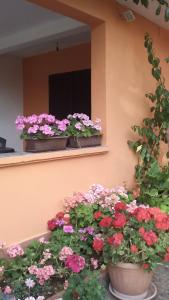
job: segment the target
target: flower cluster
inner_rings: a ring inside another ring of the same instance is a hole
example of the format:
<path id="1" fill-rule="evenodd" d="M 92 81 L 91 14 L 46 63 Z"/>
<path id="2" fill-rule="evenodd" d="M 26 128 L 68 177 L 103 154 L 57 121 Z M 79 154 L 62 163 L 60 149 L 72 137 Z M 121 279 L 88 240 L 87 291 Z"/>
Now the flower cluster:
<path id="1" fill-rule="evenodd" d="M 97 204 L 102 208 L 109 208 L 110 210 L 114 209 L 114 205 L 118 202 L 123 199 L 128 200 L 129 197 L 127 191 L 123 186 L 111 189 L 106 188 L 99 184 L 93 184 L 90 188 L 88 192 L 84 193 L 79 192 L 74 194 L 72 197 L 66 197 L 64 203 L 65 209 L 68 213 L 72 208 L 74 208 L 82 204 L 89 205 Z M 134 201 L 127 205 L 127 210 L 131 211 L 138 207 L 136 203 L 136 201 Z"/>
<path id="2" fill-rule="evenodd" d="M 130 203 L 130 195 L 124 187 L 119 187 L 111 189 L 107 189 L 100 185 L 93 185 L 87 193 L 78 193 L 65 201 L 65 211 L 58 212 L 54 218 L 48 221 L 48 228 L 51 232 L 48 241 L 41 237 L 38 241 L 34 241 L 24 252 L 20 245 L 15 245 L 4 249 L 10 258 L 6 260 L 0 258 L 0 283 L 2 292 L 8 295 L 15 295 L 15 299 L 28 300 L 43 300 L 55 293 L 56 289 L 61 286 L 65 290 L 70 287 L 70 278 L 77 275 L 72 273 L 82 274 L 89 270 L 93 272 L 98 269 L 103 268 L 107 263 L 111 262 L 115 264 L 122 261 L 129 263 L 134 263 L 142 265 L 144 269 L 151 269 L 159 263 L 169 263 L 169 215 L 163 212 L 158 208 L 149 207 L 142 205 L 138 205 L 135 200 Z M 1 249 L 5 243 L 1 243 Z"/>
<path id="3" fill-rule="evenodd" d="M 73 271 L 73 272 L 78 273 L 82 270 L 84 269 L 85 265 L 85 258 L 81 256 L 74 254 L 73 255 L 69 255 L 66 259 L 65 266 Z"/>
<path id="4" fill-rule="evenodd" d="M 52 231 L 59 227 L 63 227 L 64 225 L 64 229 L 65 233 L 67 230 L 67 232 L 69 231 L 73 232 L 73 228 L 70 226 L 65 226 L 69 224 L 70 220 L 70 215 L 68 213 L 60 212 L 56 214 L 56 217 L 48 221 L 48 228 L 51 232 Z"/>
<path id="5" fill-rule="evenodd" d="M 151 268 L 155 266 L 155 264 L 161 263 L 164 261 L 169 261 L 169 215 L 163 212 L 158 208 L 141 207 L 137 206 L 134 210 L 127 209 L 128 205 L 122 201 L 116 203 L 113 210 L 107 215 L 107 211 L 98 211 L 94 213 L 93 217 L 98 226 L 99 237 L 94 236 L 92 248 L 97 252 L 95 253 L 102 252 L 105 259 L 105 261 L 111 261 L 115 263 L 123 261 L 130 263 L 138 263 L 147 267 L 147 268 Z"/>
<path id="6" fill-rule="evenodd" d="M 64 246 L 61 250 L 59 254 L 59 259 L 62 261 L 66 261 L 67 257 L 73 255 L 73 251 L 70 247 Z"/>
<path id="7" fill-rule="evenodd" d="M 90 120 L 89 116 L 85 115 L 87 114 L 79 113 L 75 113 L 72 115 L 68 115 L 67 119 L 70 121 L 69 132 L 71 136 L 80 137 L 89 137 L 95 135 L 100 135 L 101 133 L 102 128 L 101 127 L 101 121 L 100 119 L 96 119 L 95 121 Z"/>
<path id="8" fill-rule="evenodd" d="M 18 130 L 22 130 L 22 135 L 20 136 L 24 139 L 41 139 L 46 137 L 61 136 L 65 136 L 69 135 L 67 130 L 70 123 L 68 119 L 58 120 L 53 115 L 49 115 L 44 113 L 43 114 L 37 115 L 33 114 L 33 115 L 27 117 L 19 115 L 15 121 L 16 127 Z"/>
<path id="9" fill-rule="evenodd" d="M 13 245 L 7 248 L 7 253 L 10 258 L 14 258 L 18 256 L 22 256 L 24 255 L 24 251 L 20 245 Z"/>
<path id="10" fill-rule="evenodd" d="M 38 280 L 38 281 L 40 285 L 44 285 L 46 281 L 50 279 L 50 277 L 52 277 L 55 273 L 55 271 L 52 265 L 47 265 L 41 268 L 36 267 L 38 266 L 33 265 L 29 267 L 28 270 L 31 275 L 35 275 Z"/>

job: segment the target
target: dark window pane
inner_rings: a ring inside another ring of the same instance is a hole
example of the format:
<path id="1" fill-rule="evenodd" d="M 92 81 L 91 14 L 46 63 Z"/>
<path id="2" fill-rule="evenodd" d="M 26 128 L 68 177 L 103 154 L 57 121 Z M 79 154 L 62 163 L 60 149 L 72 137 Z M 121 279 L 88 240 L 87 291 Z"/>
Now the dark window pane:
<path id="1" fill-rule="evenodd" d="M 91 117 L 91 70 L 81 70 L 83 71 L 78 71 L 66 73 L 50 75 L 49 78 L 49 112 L 54 115 L 59 119 L 65 118 L 69 114 L 76 112 L 85 113 Z"/>

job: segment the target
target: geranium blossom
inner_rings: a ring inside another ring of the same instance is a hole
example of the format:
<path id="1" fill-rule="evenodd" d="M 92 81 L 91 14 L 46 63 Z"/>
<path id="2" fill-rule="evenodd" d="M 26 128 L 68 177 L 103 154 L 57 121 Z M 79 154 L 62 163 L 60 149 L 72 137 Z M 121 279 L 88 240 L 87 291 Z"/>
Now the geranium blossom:
<path id="1" fill-rule="evenodd" d="M 38 280 L 38 281 L 40 285 L 44 285 L 45 281 L 49 280 L 51 276 L 53 276 L 55 273 L 55 271 L 52 265 L 47 265 L 41 268 L 36 267 L 38 266 L 33 265 L 29 267 L 28 270 L 30 274 L 35 275 Z"/>
<path id="2" fill-rule="evenodd" d="M 63 231 L 66 233 L 73 233 L 74 231 L 73 226 L 71 225 L 64 225 L 63 227 Z"/>
<path id="3" fill-rule="evenodd" d="M 111 217 L 105 217 L 99 222 L 99 226 L 102 227 L 110 227 L 112 223 L 112 221 L 113 221 Z"/>
<path id="4" fill-rule="evenodd" d="M 15 257 L 24 255 L 24 251 L 20 245 L 13 245 L 7 248 L 7 253 L 10 258 L 15 258 Z"/>
<path id="5" fill-rule="evenodd" d="M 71 255 L 67 257 L 65 264 L 65 266 L 73 271 L 73 272 L 78 273 L 82 270 L 84 269 L 85 265 L 85 258 L 81 256 L 74 254 L 75 255 Z"/>
<path id="6" fill-rule="evenodd" d="M 93 241 L 93 245 L 92 245 L 94 250 L 97 252 L 99 252 L 103 250 L 104 243 L 103 239 L 96 237 L 95 237 Z"/>
<path id="7" fill-rule="evenodd" d="M 70 247 L 64 246 L 61 250 L 59 254 L 59 258 L 61 261 L 65 261 L 69 255 L 70 256 L 73 255 L 73 251 Z"/>
<path id="8" fill-rule="evenodd" d="M 7 295 L 12 293 L 12 290 L 10 286 L 5 286 L 4 290 L 4 294 L 8 294 Z"/>
<path id="9" fill-rule="evenodd" d="M 127 221 L 126 218 L 126 216 L 124 214 L 116 212 L 112 223 L 114 228 L 121 228 L 125 226 Z"/>
<path id="10" fill-rule="evenodd" d="M 130 250 L 131 248 L 131 253 L 137 253 L 138 251 L 138 250 L 137 246 L 133 244 L 132 246 L 131 244 Z"/>
<path id="11" fill-rule="evenodd" d="M 91 258 L 90 262 L 91 260 L 91 264 L 95 270 L 96 269 L 98 268 L 98 259 L 92 258 Z"/>
<path id="12" fill-rule="evenodd" d="M 108 242 L 111 246 L 112 245 L 116 247 L 120 246 L 122 242 L 124 239 L 124 237 L 122 233 L 115 233 L 114 235 L 108 238 Z"/>

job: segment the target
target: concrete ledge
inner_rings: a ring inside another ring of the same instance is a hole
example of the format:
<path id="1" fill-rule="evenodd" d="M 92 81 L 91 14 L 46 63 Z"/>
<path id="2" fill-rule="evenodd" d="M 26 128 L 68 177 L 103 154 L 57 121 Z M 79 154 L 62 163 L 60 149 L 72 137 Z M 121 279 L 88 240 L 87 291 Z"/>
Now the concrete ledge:
<path id="1" fill-rule="evenodd" d="M 105 154 L 109 152 L 109 148 L 106 146 L 96 146 L 98 147 L 93 147 L 73 149 L 68 149 L 60 151 L 51 152 L 35 153 L 37 154 L 27 153 L 22 154 L 24 155 L 12 156 L 6 156 L 0 157 L 0 168 L 16 166 L 17 165 L 22 165 L 39 163 L 48 161 L 52 161 L 64 159 L 76 158 L 86 156 L 98 155 Z"/>

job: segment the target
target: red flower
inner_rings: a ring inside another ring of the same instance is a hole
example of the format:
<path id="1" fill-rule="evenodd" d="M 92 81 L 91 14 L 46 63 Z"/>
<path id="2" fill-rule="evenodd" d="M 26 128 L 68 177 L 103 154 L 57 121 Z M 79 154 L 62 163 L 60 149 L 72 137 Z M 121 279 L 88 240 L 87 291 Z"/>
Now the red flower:
<path id="1" fill-rule="evenodd" d="M 110 226 L 112 223 L 112 218 L 110 217 L 105 217 L 99 222 L 99 226 L 102 227 L 110 227 Z"/>
<path id="2" fill-rule="evenodd" d="M 138 249 L 136 245 L 134 243 L 133 246 L 132 244 L 130 248 L 131 252 L 132 253 L 137 253 L 138 251 Z"/>
<path id="3" fill-rule="evenodd" d="M 164 231 L 169 229 L 169 218 L 166 214 L 161 212 L 162 213 L 160 213 L 157 215 L 155 217 L 156 222 L 155 225 L 157 229 L 164 230 Z"/>
<path id="4" fill-rule="evenodd" d="M 56 220 L 54 219 L 52 219 L 47 222 L 48 228 L 51 232 L 52 231 L 57 227 L 56 222 Z"/>
<path id="5" fill-rule="evenodd" d="M 96 211 L 98 212 L 95 212 L 93 216 L 95 220 L 96 218 L 96 220 L 102 217 L 102 212 L 100 211 Z"/>
<path id="6" fill-rule="evenodd" d="M 115 233 L 115 234 L 107 239 L 108 243 L 111 245 L 112 245 L 116 247 L 116 246 L 120 246 L 124 238 L 122 233 Z"/>
<path id="7" fill-rule="evenodd" d="M 151 215 L 148 208 L 144 208 L 140 207 L 136 209 L 134 213 L 134 214 L 136 218 L 139 222 L 145 221 L 149 221 L 151 219 Z"/>
<path id="8" fill-rule="evenodd" d="M 126 216 L 124 214 L 120 213 L 116 212 L 118 213 L 115 213 L 115 219 L 113 221 L 113 227 L 117 228 L 121 228 L 125 226 L 127 221 L 126 220 Z"/>
<path id="9" fill-rule="evenodd" d="M 65 213 L 63 212 L 59 212 L 56 214 L 56 218 L 61 219 L 63 218 Z"/>
<path id="10" fill-rule="evenodd" d="M 165 263 L 166 262 L 169 262 L 169 253 L 167 253 L 164 258 Z"/>
<path id="11" fill-rule="evenodd" d="M 127 206 L 126 205 L 124 202 L 120 201 L 121 202 L 117 202 L 114 207 L 115 210 L 117 211 L 121 210 L 125 210 Z"/>
<path id="12" fill-rule="evenodd" d="M 156 234 L 151 230 L 149 231 L 145 231 L 143 235 L 142 233 L 142 237 L 146 242 L 148 246 L 151 246 L 158 241 L 158 238 Z"/>
<path id="13" fill-rule="evenodd" d="M 144 227 L 140 227 L 139 231 L 140 235 L 143 235 L 145 232 L 145 228 Z"/>
<path id="14" fill-rule="evenodd" d="M 167 251 L 169 254 L 169 247 L 167 247 Z"/>
<path id="15" fill-rule="evenodd" d="M 149 264 L 145 263 L 144 265 L 143 263 L 143 268 L 145 269 L 149 269 Z"/>
<path id="16" fill-rule="evenodd" d="M 102 239 L 100 238 L 96 238 L 98 237 L 94 238 L 93 243 L 93 249 L 98 252 L 103 250 L 104 243 Z"/>

